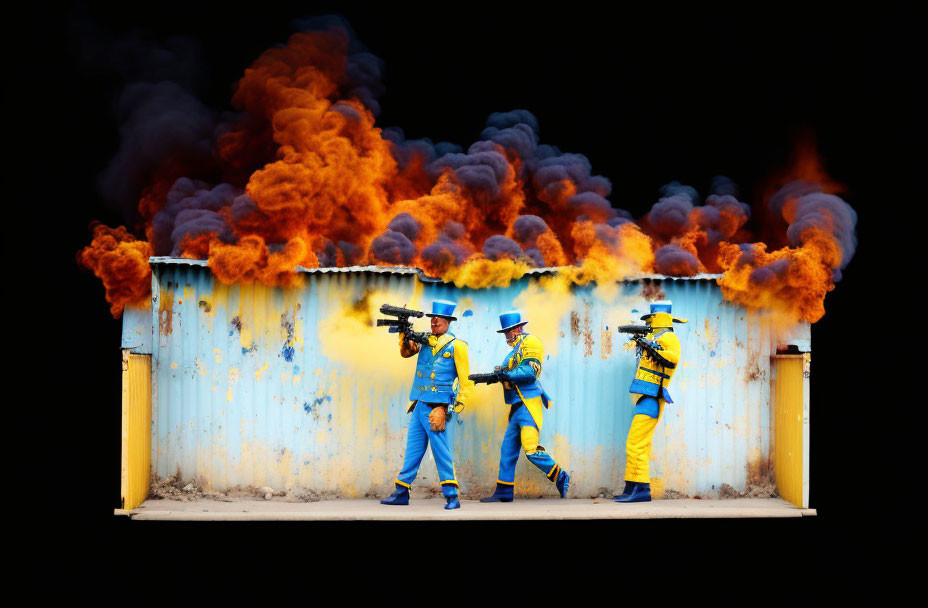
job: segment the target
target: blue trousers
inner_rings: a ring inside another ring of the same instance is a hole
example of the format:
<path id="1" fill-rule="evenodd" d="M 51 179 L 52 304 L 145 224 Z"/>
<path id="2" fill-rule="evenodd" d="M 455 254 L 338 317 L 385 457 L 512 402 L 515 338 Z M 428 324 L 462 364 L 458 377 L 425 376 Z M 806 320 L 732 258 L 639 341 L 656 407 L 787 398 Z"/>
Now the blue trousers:
<path id="1" fill-rule="evenodd" d="M 458 496 L 458 483 L 455 478 L 453 462 L 453 425 L 449 419 L 443 432 L 435 432 L 431 430 L 429 418 L 431 407 L 427 404 L 419 401 L 411 415 L 408 431 L 404 462 L 402 470 L 396 478 L 396 483 L 410 488 L 417 475 L 420 464 L 430 443 L 432 448 L 432 453 L 436 463 L 443 495 L 447 497 Z"/>
<path id="2" fill-rule="evenodd" d="M 497 482 L 506 485 L 514 485 L 515 470 L 518 459 L 520 448 L 524 449 L 526 458 L 543 472 L 549 480 L 556 481 L 560 469 L 553 457 L 546 452 L 543 447 L 538 444 L 539 438 L 539 430 L 527 408 L 523 405 L 519 405 L 512 414 L 504 436 L 501 448 L 499 471 Z"/>

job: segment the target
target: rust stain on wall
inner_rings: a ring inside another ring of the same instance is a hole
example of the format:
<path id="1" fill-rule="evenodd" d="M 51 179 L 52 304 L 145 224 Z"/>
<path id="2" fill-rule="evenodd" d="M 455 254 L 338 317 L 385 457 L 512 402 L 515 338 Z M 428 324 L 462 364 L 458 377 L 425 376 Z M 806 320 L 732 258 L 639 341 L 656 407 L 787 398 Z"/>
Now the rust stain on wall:
<path id="1" fill-rule="evenodd" d="M 666 299 L 665 293 L 660 283 L 649 281 L 645 281 L 642 285 L 641 294 L 646 300 L 651 301 Z"/>
<path id="2" fill-rule="evenodd" d="M 757 359 L 757 353 L 753 353 L 749 359 L 748 364 L 745 370 L 745 382 L 752 382 L 763 378 L 764 374 L 760 368 Z"/>
<path id="3" fill-rule="evenodd" d="M 608 330 L 604 329 L 601 333 L 601 355 L 602 359 L 607 359 L 611 355 L 613 343 L 612 342 L 612 333 Z"/>
<path id="4" fill-rule="evenodd" d="M 578 313 L 575 311 L 571 311 L 570 320 L 570 329 L 572 338 L 575 345 L 578 343 L 580 335 L 580 321 Z"/>
<path id="5" fill-rule="evenodd" d="M 164 289 L 161 290 L 159 305 L 159 333 L 164 336 L 170 335 L 172 332 L 174 295 L 174 288 L 173 283 L 167 282 Z"/>
<path id="6" fill-rule="evenodd" d="M 584 347 L 585 345 L 584 357 L 592 356 L 593 344 L 592 334 L 590 324 L 590 315 L 589 304 L 586 304 L 583 325 Z"/>
<path id="7" fill-rule="evenodd" d="M 714 330 L 709 318 L 706 318 L 704 322 L 705 339 L 705 343 L 710 346 L 713 346 L 717 343 L 718 339 L 717 333 Z"/>

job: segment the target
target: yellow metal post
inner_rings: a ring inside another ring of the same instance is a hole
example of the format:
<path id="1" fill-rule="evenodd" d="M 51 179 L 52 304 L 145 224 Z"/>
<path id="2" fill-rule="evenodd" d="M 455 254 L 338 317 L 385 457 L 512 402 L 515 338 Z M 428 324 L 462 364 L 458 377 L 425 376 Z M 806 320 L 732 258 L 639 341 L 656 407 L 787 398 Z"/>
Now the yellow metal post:
<path id="1" fill-rule="evenodd" d="M 775 431 L 774 464 L 777 488 L 781 497 L 799 507 L 808 508 L 808 489 L 809 393 L 808 386 L 810 367 L 810 353 L 796 355 L 779 355 L 775 357 Z"/>
<path id="2" fill-rule="evenodd" d="M 151 436 L 151 355 L 132 354 L 129 350 L 122 350 L 122 449 L 121 494 L 122 509 L 130 510 L 140 505 L 148 496 L 150 482 Z"/>

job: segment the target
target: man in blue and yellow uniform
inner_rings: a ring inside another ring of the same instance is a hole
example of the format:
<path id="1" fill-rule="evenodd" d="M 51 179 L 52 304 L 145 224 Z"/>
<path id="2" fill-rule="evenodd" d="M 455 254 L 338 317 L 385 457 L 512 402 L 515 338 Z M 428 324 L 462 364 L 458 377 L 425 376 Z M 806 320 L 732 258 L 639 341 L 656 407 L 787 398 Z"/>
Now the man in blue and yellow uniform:
<path id="1" fill-rule="evenodd" d="M 456 303 L 436 299 L 433 303 L 431 317 L 431 334 L 428 339 L 430 346 L 423 348 L 417 343 L 400 334 L 400 353 L 405 359 L 419 353 L 407 412 L 413 412 L 408 431 L 404 465 L 395 479 L 396 491 L 380 503 L 390 505 L 408 505 L 410 485 L 415 480 L 420 463 L 430 443 L 438 471 L 443 495 L 447 502 L 445 509 L 460 508 L 459 491 L 453 463 L 453 424 L 446 424 L 449 407 L 462 410 L 473 390 L 473 382 L 469 379 L 468 346 L 448 331 L 450 322 L 457 320 L 453 315 Z"/>
<path id="2" fill-rule="evenodd" d="M 614 497 L 614 502 L 647 502 L 651 500 L 649 466 L 653 435 L 666 403 L 673 403 L 668 390 L 670 382 L 681 356 L 680 341 L 673 331 L 673 323 L 685 323 L 686 319 L 679 319 L 671 315 L 672 303 L 668 299 L 650 303 L 650 313 L 640 318 L 648 323 L 651 332 L 642 337 L 633 338 L 639 358 L 636 375 L 629 389 L 634 406 L 633 417 L 626 444 L 626 459 L 625 488 L 622 494 Z"/>
<path id="3" fill-rule="evenodd" d="M 481 499 L 481 502 L 512 502 L 514 493 L 515 470 L 520 448 L 524 451 L 527 459 L 544 473 L 549 480 L 555 483 L 561 498 L 565 497 L 569 488 L 570 476 L 539 443 L 543 409 L 550 407 L 551 399 L 542 387 L 538 379 L 542 370 L 543 347 L 539 337 L 522 332 L 528 321 L 522 321 L 519 311 L 510 311 L 500 315 L 501 330 L 511 348 L 497 374 L 503 386 L 505 402 L 510 405 L 509 422 L 502 443 L 498 478 L 496 488 L 492 496 Z"/>

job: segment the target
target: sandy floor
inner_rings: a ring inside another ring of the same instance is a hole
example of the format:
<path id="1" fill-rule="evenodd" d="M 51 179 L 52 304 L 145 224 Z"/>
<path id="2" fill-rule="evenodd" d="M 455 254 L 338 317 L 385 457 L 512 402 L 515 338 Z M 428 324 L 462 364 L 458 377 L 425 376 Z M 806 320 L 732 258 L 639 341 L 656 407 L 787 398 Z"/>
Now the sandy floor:
<path id="1" fill-rule="evenodd" d="M 242 500 L 224 501 L 196 500 L 185 502 L 169 500 L 148 500 L 135 510 L 116 512 L 140 520 L 301 520 L 305 521 L 408 520 L 524 520 L 623 519 L 710 518 L 776 518 L 811 516 L 816 514 L 814 509 L 800 509 L 781 499 L 744 498 L 716 500 L 682 499 L 653 501 L 649 503 L 619 504 L 609 499 L 537 499 L 517 500 L 512 503 L 482 503 L 465 499 L 460 509 L 449 511 L 443 509 L 445 501 L 439 498 L 413 500 L 408 506 L 386 506 L 373 499 L 343 499 L 301 503 L 267 500 Z"/>

